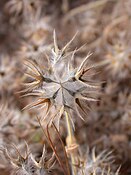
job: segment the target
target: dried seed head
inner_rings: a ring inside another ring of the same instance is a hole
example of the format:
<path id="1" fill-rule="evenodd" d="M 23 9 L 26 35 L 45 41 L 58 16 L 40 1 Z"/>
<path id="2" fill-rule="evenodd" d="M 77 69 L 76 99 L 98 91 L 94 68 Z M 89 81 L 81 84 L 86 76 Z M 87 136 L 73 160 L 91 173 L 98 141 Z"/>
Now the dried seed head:
<path id="1" fill-rule="evenodd" d="M 51 21 L 51 17 L 45 16 L 43 17 L 41 8 L 37 10 L 35 14 L 33 19 L 30 20 L 26 23 L 22 23 L 22 24 L 19 29 L 19 31 L 22 35 L 23 38 L 26 39 L 26 42 L 36 46 L 38 47 L 39 46 L 43 47 L 42 46 L 47 42 L 49 42 L 49 36 L 51 31 L 52 33 L 52 27 L 50 25 Z"/>
<path id="2" fill-rule="evenodd" d="M 25 107 L 29 109 L 33 107 L 43 106 L 47 105 L 47 114 L 53 108 L 55 108 L 55 114 L 49 117 L 48 122 L 48 123 L 53 121 L 53 120 L 57 118 L 59 122 L 59 120 L 63 114 L 64 110 L 68 110 L 68 112 L 72 111 L 72 110 L 78 113 L 78 115 L 82 118 L 81 114 L 80 113 L 77 108 L 77 105 L 84 114 L 86 112 L 85 111 L 81 104 L 81 100 L 90 101 L 96 101 L 95 94 L 96 90 L 98 90 L 98 86 L 95 85 L 95 83 L 90 83 L 91 81 L 86 80 L 83 78 L 92 68 L 96 66 L 97 65 L 91 66 L 86 66 L 89 59 L 90 54 L 87 55 L 87 56 L 82 62 L 79 67 L 75 68 L 74 69 L 71 61 L 74 59 L 75 52 L 77 52 L 77 50 L 68 52 L 68 50 L 75 36 L 61 49 L 60 50 L 58 46 L 55 31 L 54 33 L 54 47 L 51 51 L 51 55 L 48 56 L 48 68 L 42 69 L 40 64 L 39 66 L 35 60 L 34 62 L 28 60 L 26 64 L 29 70 L 30 70 L 27 75 L 33 79 L 32 81 L 26 84 L 26 86 L 27 86 L 25 90 L 26 92 L 25 96 L 32 95 L 36 96 L 38 97 L 38 101 L 34 102 Z M 45 119 L 47 118 L 46 116 Z"/>
<path id="3" fill-rule="evenodd" d="M 37 1 L 33 0 L 27 1 L 29 0 L 11 0 L 7 2 L 5 6 L 5 12 L 11 16 L 13 20 L 14 23 L 17 23 L 18 21 L 18 19 L 22 19 L 26 20 L 30 18 L 31 19 L 39 7 L 42 1 L 38 0 Z"/>
<path id="4" fill-rule="evenodd" d="M 109 63 L 107 67 L 107 70 L 110 70 L 110 73 L 114 79 L 115 78 L 121 79 L 130 77 L 131 73 L 131 66 L 130 62 L 131 64 L 130 58 L 131 60 L 131 55 L 130 48 L 128 48 L 122 43 L 118 45 L 116 45 L 111 49 L 111 53 L 106 56 L 108 57 L 106 57 Z"/>
<path id="5" fill-rule="evenodd" d="M 1 55 L 0 60 L 0 90 L 9 90 L 11 91 L 14 86 L 15 88 L 16 83 L 14 82 L 15 64 L 16 64 L 14 60 L 10 60 L 12 59 L 7 55 Z M 9 86 L 10 88 L 10 89 L 8 88 Z"/>
<path id="6" fill-rule="evenodd" d="M 49 50 L 49 45 L 46 43 L 49 43 L 50 38 L 49 37 L 51 31 L 52 33 L 52 29 L 50 25 L 49 25 L 51 18 L 46 16 L 45 15 L 43 19 L 42 12 L 42 10 L 40 9 L 37 10 L 35 14 L 33 19 L 32 19 L 25 23 L 22 23 L 18 29 L 18 30 L 20 34 L 22 39 L 21 38 L 20 45 L 21 45 L 19 50 L 17 52 L 17 56 L 21 59 L 25 59 L 35 60 L 40 54 L 41 53 L 45 52 L 45 51 Z"/>
<path id="7" fill-rule="evenodd" d="M 111 152 L 104 151 L 100 153 L 100 154 L 96 156 L 95 149 L 95 147 L 92 151 L 92 155 L 90 157 L 89 152 L 86 159 L 84 160 L 79 168 L 78 175 L 118 175 L 119 169 L 115 172 L 117 173 L 113 173 L 110 168 L 111 163 L 112 163 L 114 158 L 111 154 L 113 153 Z"/>
<path id="8" fill-rule="evenodd" d="M 44 146 L 42 155 L 38 163 L 33 157 L 32 153 L 30 153 L 28 145 L 26 143 L 26 151 L 24 156 L 22 155 L 21 154 L 18 149 L 14 146 L 14 148 L 16 152 L 15 154 L 17 154 L 17 158 L 13 158 L 10 154 L 7 148 L 1 148 L 1 150 L 4 155 L 9 162 L 12 166 L 12 173 L 14 173 L 18 175 L 39 175 L 48 174 L 48 173 L 53 167 L 55 162 L 54 159 L 54 153 L 52 156 L 49 160 L 47 160 L 45 146 Z"/>

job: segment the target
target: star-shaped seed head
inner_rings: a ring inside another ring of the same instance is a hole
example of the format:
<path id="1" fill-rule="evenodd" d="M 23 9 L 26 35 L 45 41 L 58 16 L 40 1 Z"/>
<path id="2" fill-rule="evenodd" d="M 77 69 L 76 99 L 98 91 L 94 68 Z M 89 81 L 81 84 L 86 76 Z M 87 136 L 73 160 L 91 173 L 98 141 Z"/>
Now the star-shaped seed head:
<path id="1" fill-rule="evenodd" d="M 26 95 L 33 95 L 38 97 L 38 101 L 34 102 L 25 107 L 29 109 L 33 107 L 40 107 L 46 106 L 47 108 L 47 114 L 45 117 L 46 120 L 48 117 L 48 122 L 52 122 L 56 118 L 58 122 L 64 112 L 65 111 L 69 111 L 67 112 L 73 111 L 77 112 L 80 117 L 82 118 L 82 116 L 79 111 L 77 107 L 79 107 L 82 112 L 86 112 L 85 111 L 81 104 L 81 100 L 90 101 L 95 101 L 97 100 L 93 97 L 95 93 L 98 88 L 95 83 L 91 83 L 91 81 L 87 81 L 84 77 L 90 70 L 96 66 L 97 65 L 91 65 L 87 66 L 87 62 L 89 61 L 89 56 L 92 54 L 88 54 L 84 60 L 82 62 L 77 68 L 73 68 L 72 60 L 74 59 L 75 53 L 80 49 L 76 49 L 73 51 L 68 51 L 71 44 L 75 37 L 75 36 L 61 49 L 59 49 L 57 42 L 55 31 L 54 32 L 54 47 L 51 51 L 51 55 L 47 56 L 48 62 L 48 68 L 43 69 L 42 66 L 37 63 L 37 61 L 31 62 L 33 61 L 27 60 L 26 63 L 27 67 L 28 65 L 29 70 L 27 74 L 33 79 L 32 81 L 26 84 Z M 55 115 L 53 112 L 53 115 L 49 115 L 51 110 L 51 109 L 55 108 Z"/>

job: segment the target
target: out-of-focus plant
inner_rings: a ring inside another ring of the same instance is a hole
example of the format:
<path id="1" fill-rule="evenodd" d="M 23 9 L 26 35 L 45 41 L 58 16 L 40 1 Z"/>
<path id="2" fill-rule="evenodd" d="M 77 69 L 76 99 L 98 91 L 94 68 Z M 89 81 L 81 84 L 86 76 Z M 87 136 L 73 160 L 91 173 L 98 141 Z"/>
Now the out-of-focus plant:
<path id="1" fill-rule="evenodd" d="M 28 21 L 28 19 L 32 19 L 33 18 L 35 14 L 39 7 L 40 6 L 42 5 L 42 1 L 38 0 L 37 1 L 31 0 L 32 1 L 24 0 L 10 0 L 6 3 L 5 8 L 5 12 L 11 16 L 11 22 L 12 24 L 16 24 L 17 23 L 21 21 L 19 20 Z"/>
<path id="2" fill-rule="evenodd" d="M 86 155 L 87 157 L 85 159 L 81 159 L 80 165 L 79 165 L 80 167 L 79 168 L 78 175 L 118 175 L 119 171 L 119 168 L 116 173 L 111 172 L 110 165 L 113 161 L 113 156 L 111 156 L 112 152 L 110 152 L 104 151 L 100 153 L 100 154 L 96 156 L 95 149 L 95 147 L 92 151 L 92 155 L 90 157 L 88 152 Z M 83 154 L 82 158 L 85 157 Z"/>
<path id="3" fill-rule="evenodd" d="M 46 150 L 44 145 L 43 152 L 39 161 L 38 163 L 34 158 L 34 157 L 30 151 L 28 146 L 26 143 L 26 150 L 25 155 L 21 155 L 21 154 L 17 147 L 13 146 L 15 151 L 14 153 L 15 154 L 11 156 L 11 154 L 8 149 L 3 147 L 1 148 L 0 149 L 3 153 L 6 158 L 12 166 L 13 172 L 12 170 L 12 175 L 14 174 L 19 175 L 45 175 L 49 173 L 53 167 L 55 162 L 54 159 L 54 154 L 52 155 L 50 159 L 47 160 L 46 154 Z M 17 154 L 17 158 L 16 156 Z"/>
<path id="4" fill-rule="evenodd" d="M 115 78 L 115 77 L 119 79 L 129 78 L 131 74 L 131 64 L 129 63 L 131 63 L 130 59 L 131 61 L 131 53 L 130 48 L 122 43 L 122 44 L 115 45 L 115 46 L 110 49 L 111 50 L 109 54 L 106 57 L 106 58 L 109 62 L 108 67 L 107 65 L 107 70 L 111 72 L 110 74 Z"/>
<path id="5" fill-rule="evenodd" d="M 16 71 L 14 71 L 16 68 L 15 69 L 16 63 L 15 61 L 11 61 L 10 63 L 11 57 L 10 59 L 8 55 L 1 55 L 0 60 L 0 89 L 2 92 L 6 91 L 6 93 L 9 85 L 10 87 L 10 91 L 13 90 L 14 87 L 16 87 L 16 82 L 13 83 L 13 81 L 12 83 L 13 79 L 15 76 L 14 72 Z"/>

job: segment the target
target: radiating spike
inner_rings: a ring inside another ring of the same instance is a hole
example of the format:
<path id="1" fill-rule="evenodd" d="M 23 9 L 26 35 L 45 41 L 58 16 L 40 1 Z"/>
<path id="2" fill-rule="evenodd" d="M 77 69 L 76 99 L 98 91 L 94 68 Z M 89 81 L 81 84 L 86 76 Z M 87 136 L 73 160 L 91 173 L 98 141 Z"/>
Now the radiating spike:
<path id="1" fill-rule="evenodd" d="M 79 98 L 83 100 L 95 102 L 100 101 L 98 99 L 86 97 L 80 96 Z"/>
<path id="2" fill-rule="evenodd" d="M 12 143 L 12 147 L 16 150 L 18 156 L 18 160 L 21 156 L 22 159 L 25 159 L 21 154 L 18 148 L 13 144 Z"/>
<path id="3" fill-rule="evenodd" d="M 75 38 L 77 36 L 78 32 L 76 32 L 76 33 L 70 41 L 66 44 L 62 50 L 62 52 L 65 52 L 66 50 Z"/>
<path id="4" fill-rule="evenodd" d="M 42 94 L 38 92 L 28 92 L 28 93 L 20 96 L 21 98 L 29 96 L 40 96 Z M 22 91 L 21 90 L 21 92 L 22 92 Z"/>
<path id="5" fill-rule="evenodd" d="M 42 99 L 44 100 L 39 100 L 28 105 L 23 108 L 24 111 L 25 109 L 28 110 L 36 107 L 43 104 L 44 106 L 46 102 L 48 104 L 49 103 L 48 99 Z M 48 105 L 47 111 L 48 111 L 50 106 Z"/>
<path id="6" fill-rule="evenodd" d="M 88 54 L 85 58 L 80 65 L 78 69 L 78 73 L 79 72 L 87 61 L 88 59 L 92 54 L 93 53 L 88 53 Z"/>
<path id="7" fill-rule="evenodd" d="M 77 104 L 84 113 L 85 115 L 86 113 L 86 112 L 82 106 L 78 98 L 77 97 L 76 102 Z"/>
<path id="8" fill-rule="evenodd" d="M 94 162 L 96 161 L 95 148 L 95 146 L 92 151 L 92 158 Z"/>
<path id="9" fill-rule="evenodd" d="M 25 151 L 26 157 L 25 155 L 26 159 L 29 155 L 30 153 L 29 147 L 26 140 L 24 140 L 26 148 L 26 153 Z"/>
<path id="10" fill-rule="evenodd" d="M 43 149 L 42 155 L 39 162 L 40 167 L 41 165 L 42 167 L 43 162 L 45 161 L 46 155 L 46 149 L 44 144 Z"/>
<path id="11" fill-rule="evenodd" d="M 57 41 L 55 29 L 53 33 L 54 41 L 54 50 L 57 55 L 59 52 L 58 44 Z"/>
<path id="12" fill-rule="evenodd" d="M 35 64 L 34 62 L 27 59 L 26 58 L 24 64 L 28 67 L 34 72 L 34 71 L 38 73 L 36 74 L 38 74 L 42 75 L 42 71 L 40 69 L 37 65 L 35 61 Z"/>
<path id="13" fill-rule="evenodd" d="M 79 111 L 75 105 L 75 109 L 79 117 L 80 117 L 84 122 L 85 120 L 81 115 Z"/>

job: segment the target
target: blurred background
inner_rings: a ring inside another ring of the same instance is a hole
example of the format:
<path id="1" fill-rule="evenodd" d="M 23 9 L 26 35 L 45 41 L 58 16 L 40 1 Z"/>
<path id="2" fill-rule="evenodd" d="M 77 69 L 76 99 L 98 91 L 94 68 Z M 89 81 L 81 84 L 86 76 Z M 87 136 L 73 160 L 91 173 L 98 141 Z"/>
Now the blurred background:
<path id="1" fill-rule="evenodd" d="M 91 109 L 88 113 L 84 123 L 79 118 L 75 119 L 76 130 L 75 132 L 78 142 L 85 152 L 88 146 L 90 150 L 95 147 L 97 153 L 105 150 L 112 150 L 115 157 L 115 161 L 111 166 L 112 169 L 118 168 L 121 164 L 120 175 L 131 175 L 131 46 L 131 0 L 1 0 L 0 3 L 0 145 L 10 146 L 13 142 L 18 148 L 23 149 L 26 140 L 35 156 L 39 158 L 42 152 L 42 148 L 46 141 L 35 116 L 40 114 L 36 109 L 30 110 L 21 110 L 34 99 L 31 97 L 21 98 L 21 93 L 17 93 L 23 89 L 22 83 L 26 81 L 24 73 L 26 69 L 22 61 L 26 58 L 33 60 L 37 59 L 41 51 L 48 52 L 53 45 L 53 30 L 55 29 L 58 39 L 59 48 L 63 46 L 78 32 L 76 37 L 71 45 L 71 50 L 78 48 L 85 44 L 76 55 L 75 65 L 79 64 L 84 56 L 91 52 L 93 53 L 90 63 L 93 64 L 105 61 L 106 63 L 98 72 L 94 77 L 97 82 L 101 82 L 101 95 L 98 96 L 99 102 L 91 104 Z M 2 154 L 0 157 L 0 175 L 10 174 L 11 170 L 8 160 Z M 61 120 L 61 133 L 63 140 L 66 136 L 64 122 Z M 52 134 L 57 143 L 57 138 Z M 51 151 L 47 144 L 48 151 Z"/>

